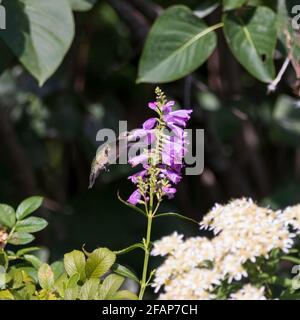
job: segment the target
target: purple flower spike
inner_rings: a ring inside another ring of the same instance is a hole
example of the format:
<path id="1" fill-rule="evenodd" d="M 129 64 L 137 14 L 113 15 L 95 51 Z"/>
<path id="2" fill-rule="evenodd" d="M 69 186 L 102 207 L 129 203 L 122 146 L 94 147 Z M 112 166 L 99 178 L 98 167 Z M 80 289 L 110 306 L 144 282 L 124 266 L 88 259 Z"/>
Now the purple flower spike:
<path id="1" fill-rule="evenodd" d="M 140 190 L 137 190 L 133 192 L 127 201 L 129 203 L 133 205 L 135 205 L 139 203 L 141 199 L 141 195 L 139 191 Z"/>
<path id="2" fill-rule="evenodd" d="M 127 178 L 139 188 L 130 196 L 128 202 L 134 205 L 141 203 L 141 198 L 147 203 L 153 196 L 149 192 L 157 194 L 157 201 L 161 201 L 163 197 L 173 198 L 176 191 L 175 186 L 182 180 L 181 171 L 184 167 L 184 158 L 187 151 L 186 145 L 188 145 L 187 134 L 184 129 L 193 111 L 184 109 L 173 111 L 174 101 L 167 101 L 163 92 L 157 88 L 157 102 L 149 102 L 148 107 L 157 113 L 156 118 L 150 118 L 143 123 L 143 128 L 135 130 L 131 136 L 131 142 L 137 142 L 142 144 L 141 149 L 148 151 L 136 156 L 135 155 L 129 159 L 129 163 L 134 167 L 138 165 L 142 165 L 143 169 Z M 143 190 L 141 195 L 139 190 Z"/>

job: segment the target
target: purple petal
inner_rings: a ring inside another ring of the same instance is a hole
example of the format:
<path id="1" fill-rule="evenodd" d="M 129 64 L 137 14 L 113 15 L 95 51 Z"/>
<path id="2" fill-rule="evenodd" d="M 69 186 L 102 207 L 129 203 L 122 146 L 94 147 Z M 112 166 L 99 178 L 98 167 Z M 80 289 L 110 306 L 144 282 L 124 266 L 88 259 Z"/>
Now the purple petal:
<path id="1" fill-rule="evenodd" d="M 147 173 L 147 170 L 143 170 L 141 171 L 136 173 L 128 177 L 128 178 L 132 183 L 136 184 L 138 182 L 138 178 L 141 177 L 143 179 Z"/>
<path id="2" fill-rule="evenodd" d="M 155 102 L 150 102 L 149 104 L 148 102 L 148 107 L 153 110 L 156 111 L 157 109 L 157 103 Z"/>
<path id="3" fill-rule="evenodd" d="M 151 118 L 149 119 L 143 123 L 143 129 L 145 130 L 149 130 L 154 128 L 157 122 L 157 119 L 155 118 Z"/>
<path id="4" fill-rule="evenodd" d="M 168 199 L 172 199 L 177 190 L 175 188 L 169 187 L 163 187 L 162 189 L 164 193 L 168 198 Z"/>
<path id="5" fill-rule="evenodd" d="M 148 155 L 144 153 L 143 154 L 136 156 L 132 158 L 128 161 L 131 166 L 134 167 L 138 165 L 139 164 L 146 164 L 148 161 Z"/>
<path id="6" fill-rule="evenodd" d="M 162 106 L 162 109 L 163 113 L 167 114 L 171 112 L 172 111 L 172 107 L 175 105 L 175 101 L 170 101 L 166 103 L 166 104 Z"/>
<path id="7" fill-rule="evenodd" d="M 129 203 L 133 205 L 135 205 L 139 203 L 141 199 L 141 195 L 139 191 L 140 190 L 137 190 L 133 192 L 127 201 Z"/>

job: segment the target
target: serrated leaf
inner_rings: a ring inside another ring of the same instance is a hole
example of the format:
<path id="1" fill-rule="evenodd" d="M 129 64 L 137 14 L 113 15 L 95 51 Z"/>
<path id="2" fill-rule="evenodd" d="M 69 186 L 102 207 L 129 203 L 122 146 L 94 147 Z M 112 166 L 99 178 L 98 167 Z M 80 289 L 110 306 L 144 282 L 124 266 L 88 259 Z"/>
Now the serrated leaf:
<path id="1" fill-rule="evenodd" d="M 71 5 L 72 10 L 77 11 L 87 11 L 91 9 L 96 4 L 97 0 L 69 0 L 69 1 Z"/>
<path id="2" fill-rule="evenodd" d="M 158 17 L 150 31 L 146 41 L 140 62 L 137 82 L 160 83 L 170 82 L 182 78 L 195 70 L 203 64 L 212 53 L 216 46 L 216 37 L 214 30 L 220 27 L 221 25 L 209 27 L 187 7 L 180 5 L 170 7 L 166 10 Z"/>
<path id="3" fill-rule="evenodd" d="M 116 259 L 116 255 L 113 252 L 106 248 L 97 248 L 99 249 L 94 250 L 88 258 L 87 260 L 86 267 L 86 274 L 87 278 L 99 278 L 107 272 L 111 267 L 114 263 Z"/>
<path id="4" fill-rule="evenodd" d="M 124 278 L 118 275 L 112 274 L 108 276 L 107 276 L 103 282 L 99 290 L 99 294 L 98 296 L 99 300 L 107 300 L 111 299 L 113 295 L 115 295 L 118 290 L 122 285 L 124 281 Z"/>
<path id="5" fill-rule="evenodd" d="M 138 283 L 140 282 L 138 278 L 134 273 L 134 272 L 129 269 L 126 267 L 117 263 L 115 263 L 112 267 L 112 271 L 113 271 L 117 274 L 130 279 Z"/>
<path id="6" fill-rule="evenodd" d="M 23 220 L 17 222 L 16 227 L 16 231 L 20 232 L 24 232 L 33 233 L 40 231 L 47 227 L 48 224 L 46 220 L 42 218 L 36 217 L 30 217 Z"/>
<path id="7" fill-rule="evenodd" d="M 14 225 L 16 220 L 16 216 L 15 211 L 11 206 L 4 204 L 0 204 L 0 224 L 5 227 L 7 227 L 11 229 Z"/>
<path id="8" fill-rule="evenodd" d="M 51 268 L 48 264 L 44 263 L 39 269 L 38 273 L 38 277 L 40 286 L 44 289 L 52 289 L 54 285 L 54 274 Z"/>
<path id="9" fill-rule="evenodd" d="M 275 70 L 273 58 L 274 52 L 276 45 L 277 34 L 276 25 L 276 14 L 270 9 L 266 7 L 259 7 L 255 8 L 247 8 L 239 12 L 234 11 L 225 14 L 223 19 L 224 23 L 224 33 L 228 44 L 232 52 L 236 58 L 247 70 L 250 73 L 259 80 L 266 83 L 270 83 L 275 78 Z"/>
<path id="10" fill-rule="evenodd" d="M 80 290 L 79 297 L 80 300 L 96 300 L 97 298 L 98 290 L 100 282 L 100 280 L 95 278 L 90 278 L 92 279 L 88 279 L 81 288 Z"/>
<path id="11" fill-rule="evenodd" d="M 15 245 L 24 245 L 29 243 L 33 241 L 35 238 L 32 234 L 20 232 L 15 232 L 8 241 L 8 243 Z"/>
<path id="12" fill-rule="evenodd" d="M 54 73 L 61 63 L 71 44 L 74 36 L 74 25 L 73 16 L 70 5 L 67 0 L 3 0 L 2 3 L 6 10 L 7 18 L 7 26 L 5 30 L 1 30 L 0 36 L 28 71 L 38 80 L 41 85 Z"/>
<path id="13" fill-rule="evenodd" d="M 224 9 L 226 10 L 230 10 L 238 8 L 245 4 L 248 1 L 246 0 L 223 0 Z"/>
<path id="14" fill-rule="evenodd" d="M 76 250 L 73 251 L 64 255 L 64 264 L 66 271 L 70 277 L 77 273 L 80 275 L 80 280 L 84 281 L 86 277 L 85 270 L 86 264 L 86 260 L 83 252 Z"/>
<path id="15" fill-rule="evenodd" d="M 43 200 L 43 198 L 38 196 L 34 196 L 24 200 L 18 207 L 16 211 L 16 216 L 18 220 L 22 220 L 23 219 L 39 208 L 42 204 Z"/>

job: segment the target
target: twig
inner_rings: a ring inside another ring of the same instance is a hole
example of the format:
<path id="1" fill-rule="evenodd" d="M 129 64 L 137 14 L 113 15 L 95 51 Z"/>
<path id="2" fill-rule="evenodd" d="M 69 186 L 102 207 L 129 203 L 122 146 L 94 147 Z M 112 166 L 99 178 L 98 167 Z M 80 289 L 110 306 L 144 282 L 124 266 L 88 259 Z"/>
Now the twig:
<path id="1" fill-rule="evenodd" d="M 290 58 L 288 57 L 287 57 L 284 62 L 277 76 L 268 86 L 268 94 L 272 93 L 270 92 L 275 92 L 280 81 L 281 81 L 284 74 L 288 67 L 290 62 Z"/>

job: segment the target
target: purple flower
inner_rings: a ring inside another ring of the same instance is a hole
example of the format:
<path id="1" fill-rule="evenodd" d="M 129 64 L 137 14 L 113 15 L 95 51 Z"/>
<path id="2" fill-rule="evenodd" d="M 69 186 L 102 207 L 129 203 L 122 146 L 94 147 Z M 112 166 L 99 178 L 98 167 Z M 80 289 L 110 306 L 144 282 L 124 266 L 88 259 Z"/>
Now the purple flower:
<path id="1" fill-rule="evenodd" d="M 137 184 L 138 182 L 138 178 L 141 177 L 143 179 L 147 174 L 147 170 L 143 170 L 141 171 L 136 173 L 128 177 L 128 178 L 132 183 Z"/>
<path id="2" fill-rule="evenodd" d="M 134 205 L 138 204 L 141 200 L 141 195 L 139 190 L 135 190 L 131 195 L 127 201 L 129 203 L 133 205 Z"/>
<path id="3" fill-rule="evenodd" d="M 142 154 L 141 154 L 137 156 L 133 157 L 128 161 L 131 165 L 133 167 L 137 166 L 139 164 L 147 164 L 148 162 L 148 154 L 144 153 Z"/>
<path id="4" fill-rule="evenodd" d="M 178 184 L 182 178 L 180 175 L 172 170 L 166 169 L 161 169 L 161 177 L 165 177 L 173 183 L 176 184 Z"/>
<path id="5" fill-rule="evenodd" d="M 172 111 L 162 117 L 167 124 L 180 126 L 182 127 L 186 127 L 187 122 L 190 118 L 190 114 L 192 113 L 192 110 L 185 110 L 181 109 L 183 110 Z"/>
<path id="6" fill-rule="evenodd" d="M 165 113 L 166 114 L 171 112 L 172 111 L 172 107 L 176 104 L 175 103 L 174 101 L 171 101 L 167 102 L 164 106 L 163 104 L 162 109 L 163 113 Z"/>
<path id="7" fill-rule="evenodd" d="M 149 119 L 143 123 L 143 129 L 148 130 L 153 129 L 155 126 L 157 122 L 157 119 L 155 118 L 151 118 Z"/>
<path id="8" fill-rule="evenodd" d="M 166 195 L 169 198 L 167 199 L 172 199 L 174 196 L 177 190 L 175 188 L 168 186 L 164 187 L 163 186 L 162 190 L 165 196 Z"/>
<path id="9" fill-rule="evenodd" d="M 156 111 L 157 111 L 157 102 L 150 102 L 149 104 L 148 102 L 148 107 L 153 110 Z"/>

